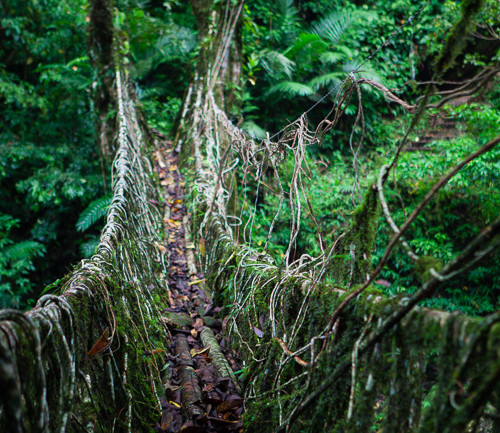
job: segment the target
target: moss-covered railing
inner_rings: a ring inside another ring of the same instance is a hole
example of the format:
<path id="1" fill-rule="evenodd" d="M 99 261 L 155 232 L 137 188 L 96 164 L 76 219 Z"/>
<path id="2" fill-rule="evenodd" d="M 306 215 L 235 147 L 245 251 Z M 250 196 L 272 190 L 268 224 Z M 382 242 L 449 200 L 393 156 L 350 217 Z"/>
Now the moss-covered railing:
<path id="1" fill-rule="evenodd" d="M 426 282 L 414 296 L 387 298 L 370 284 L 370 257 L 383 205 L 383 170 L 378 184 L 372 186 L 354 214 L 350 229 L 332 245 L 324 245 L 324 254 L 317 258 L 304 257 L 294 262 L 288 252 L 279 266 L 264 251 L 257 251 L 246 244 L 239 244 L 234 240 L 235 225 L 246 223 L 233 213 L 238 169 L 240 176 L 250 173 L 255 182 L 251 197 L 256 203 L 262 180 L 283 195 L 278 164 L 288 157 L 295 158 L 298 167 L 288 188 L 292 211 L 296 212 L 299 205 L 300 186 L 297 180 L 306 169 L 303 165 L 305 147 L 334 125 L 342 113 L 343 102 L 358 89 L 355 79 L 347 78 L 339 92 L 332 114 L 314 131 L 309 131 L 303 117 L 280 132 L 280 140 L 256 143 L 230 122 L 222 111 L 217 93 L 206 82 L 216 82 L 213 69 L 204 65 L 205 71 L 199 70 L 190 88 L 182 116 L 178 144 L 183 147 L 192 198 L 193 232 L 201 248 L 199 257 L 214 297 L 229 317 L 227 329 L 233 345 L 241 355 L 245 367 L 240 376 L 245 385 L 247 431 L 368 432 L 434 432 L 497 431 L 500 427 L 500 314 L 496 313 L 482 319 L 421 308 L 415 305 L 433 292 L 441 280 L 456 273 L 490 249 L 487 244 L 499 230 L 499 221 L 492 223 L 455 259 L 438 272 L 434 269 L 428 270 Z M 292 216 L 290 247 L 298 227 L 299 211 Z M 400 237 L 396 227 L 394 243 L 388 246 L 388 253 Z"/>
<path id="2" fill-rule="evenodd" d="M 235 243 L 223 203 L 227 204 L 230 167 L 235 163 L 227 156 L 225 165 L 209 165 L 214 159 L 204 154 L 205 150 L 215 155 L 214 144 L 231 143 L 237 149 L 257 148 L 230 124 L 213 103 L 209 101 L 210 112 L 197 113 L 210 137 L 201 132 L 190 144 L 195 146 L 194 155 L 204 155 L 198 162 L 193 191 L 193 214 L 199 216 L 194 232 L 204 239 L 205 252 L 202 256 L 208 285 L 214 292 L 214 297 L 229 315 L 228 331 L 244 362 L 243 379 L 246 385 L 246 417 L 248 431 L 345 431 L 424 432 L 437 431 L 458 432 L 498 423 L 500 363 L 500 314 L 494 314 L 483 319 L 413 307 L 413 299 L 401 297 L 389 299 L 370 286 L 339 310 L 348 295 L 358 288 L 368 269 L 363 265 L 374 237 L 367 232 L 379 216 L 377 194 L 371 192 L 355 214 L 351 228 L 337 246 L 328 250 L 329 254 L 342 252 L 343 258 L 361 236 L 360 247 L 367 249 L 353 265 L 346 265 L 345 260 L 306 261 L 290 267 L 278 266 L 267 255 Z M 324 272 L 336 275 L 346 286 L 322 282 Z M 438 282 L 431 278 L 423 289 Z M 350 289 L 353 271 L 358 276 Z"/>
<path id="3" fill-rule="evenodd" d="M 115 141 L 117 151 L 113 166 L 113 198 L 95 255 L 89 260 L 84 260 L 56 286 L 61 295 L 47 294 L 42 296 L 33 310 L 25 314 L 14 310 L 0 310 L 0 431 L 16 433 L 27 432 L 70 432 L 149 431 L 160 410 L 158 396 L 162 390 L 159 378 L 161 367 L 156 362 L 167 339 L 167 332 L 159 321 L 158 302 L 161 290 L 157 281 L 158 255 L 153 243 L 158 237 L 159 220 L 157 189 L 153 181 L 152 169 L 148 155 L 148 139 L 138 120 L 131 86 L 124 72 L 117 68 L 114 74 L 114 87 L 117 115 Z"/>

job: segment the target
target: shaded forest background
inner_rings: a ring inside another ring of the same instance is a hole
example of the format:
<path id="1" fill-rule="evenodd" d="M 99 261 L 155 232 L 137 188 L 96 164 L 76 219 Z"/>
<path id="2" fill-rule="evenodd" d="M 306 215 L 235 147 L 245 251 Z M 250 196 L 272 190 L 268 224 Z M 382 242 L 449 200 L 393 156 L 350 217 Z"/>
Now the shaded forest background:
<path id="1" fill-rule="evenodd" d="M 98 78 L 87 55 L 88 3 L 82 0 L 0 1 L 0 203 L 0 307 L 29 308 L 45 286 L 50 285 L 81 259 L 93 255 L 110 196 L 110 158 L 99 151 L 94 123 L 98 112 L 91 102 Z M 362 67 L 362 75 L 388 87 L 401 98 L 413 102 L 419 93 L 419 83 L 431 79 L 433 62 L 460 11 L 457 2 L 430 0 L 414 23 L 405 21 L 424 4 L 412 0 L 359 2 L 353 1 L 250 1 L 246 4 L 239 31 L 243 79 L 232 84 L 233 121 L 255 138 L 271 136 L 317 103 L 307 116 L 313 127 L 329 113 L 337 84 L 401 26 L 405 25 L 387 46 Z M 386 101 L 380 93 L 363 86 L 364 143 L 356 150 L 360 127 L 351 138 L 359 101 L 354 96 L 341 122 L 307 156 L 311 172 L 310 189 L 314 213 L 326 242 L 332 241 L 344 228 L 360 198 L 359 191 L 374 180 L 385 157 L 395 149 L 407 119 L 402 108 Z M 149 125 L 167 136 L 175 131 L 176 120 L 198 51 L 203 49 L 203 41 L 198 44 L 195 19 L 185 1 L 117 1 L 116 27 L 129 33 L 128 66 Z M 497 134 L 500 121 L 500 88 L 497 77 L 474 96 L 434 109 L 410 138 L 411 144 L 402 157 L 393 183 L 395 192 L 387 197 L 396 221 L 402 221 L 444 171 Z M 414 251 L 436 262 L 449 260 L 500 211 L 500 150 L 496 149 L 472 162 L 443 189 L 406 236 Z M 478 315 L 499 309 L 500 263 L 498 251 L 462 279 L 442 284 L 438 297 L 427 302 L 432 306 Z M 447 73 L 438 89 L 445 90 L 455 82 L 470 79 L 485 69 L 499 66 L 500 5 L 497 0 L 487 0 L 475 31 L 456 65 Z M 415 271 L 403 251 L 397 251 L 377 283 L 387 293 L 412 292 L 424 276 Z M 265 244 L 269 226 L 279 204 L 278 196 L 269 188 L 234 211 L 246 218 L 256 203 L 259 209 L 253 224 L 252 243 Z M 302 220 L 294 255 L 318 253 L 317 230 L 310 217 Z M 282 211 L 268 249 L 279 260 L 287 246 L 290 230 L 289 211 Z M 373 261 L 378 259 L 390 233 L 379 232 Z M 359 173 L 359 186 L 351 181 Z"/>

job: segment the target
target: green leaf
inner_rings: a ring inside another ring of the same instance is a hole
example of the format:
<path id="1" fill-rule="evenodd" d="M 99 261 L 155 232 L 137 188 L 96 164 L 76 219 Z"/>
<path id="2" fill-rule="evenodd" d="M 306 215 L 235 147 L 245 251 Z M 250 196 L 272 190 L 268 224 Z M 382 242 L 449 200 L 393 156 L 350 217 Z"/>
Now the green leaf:
<path id="1" fill-rule="evenodd" d="M 80 251 L 81 255 L 85 258 L 91 258 L 95 251 L 99 243 L 99 238 L 98 236 L 94 236 L 89 240 L 85 242 L 80 245 Z"/>
<path id="2" fill-rule="evenodd" d="M 4 257 L 11 261 L 29 260 L 36 256 L 42 256 L 45 252 L 45 247 L 41 243 L 34 241 L 21 241 L 3 249 L 2 254 Z"/>
<path id="3" fill-rule="evenodd" d="M 100 219 L 106 215 L 108 208 L 113 198 L 109 196 L 105 196 L 93 201 L 89 205 L 80 215 L 76 225 L 77 230 L 81 232 L 85 231 L 96 222 Z"/>
<path id="4" fill-rule="evenodd" d="M 312 33 L 301 33 L 293 45 L 284 52 L 283 54 L 290 58 L 294 58 L 300 51 L 306 47 L 311 46 L 314 51 L 319 52 L 327 48 L 327 44 L 323 41 L 320 36 Z"/>
<path id="5" fill-rule="evenodd" d="M 309 82 L 309 86 L 316 90 L 322 87 L 329 87 L 333 88 L 337 86 L 341 83 L 344 74 L 337 72 L 330 73 L 321 75 L 314 78 Z"/>
<path id="6" fill-rule="evenodd" d="M 249 121 L 245 121 L 242 125 L 242 129 L 249 134 L 251 138 L 258 139 L 262 139 L 266 137 L 266 133 L 265 129 L 264 129 L 251 120 L 247 120 Z"/>
<path id="7" fill-rule="evenodd" d="M 295 69 L 295 63 L 283 54 L 273 50 L 264 50 L 261 54 L 260 64 L 271 76 L 275 78 L 279 78 L 285 76 L 290 78 Z"/>
<path id="8" fill-rule="evenodd" d="M 282 96 L 287 98 L 299 96 L 310 96 L 315 94 L 314 89 L 307 85 L 301 83 L 290 81 L 284 81 L 272 86 L 269 90 L 267 94 L 278 93 Z"/>
<path id="9" fill-rule="evenodd" d="M 337 63 L 343 59 L 344 59 L 345 55 L 344 53 L 328 51 L 326 51 L 320 55 L 319 60 L 324 63 L 328 63 L 333 64 Z"/>
<path id="10" fill-rule="evenodd" d="M 349 12 L 333 12 L 322 19 L 312 26 L 312 33 L 317 35 L 321 38 L 327 40 L 334 45 L 338 44 L 349 28 L 358 25 L 362 24 L 365 26 L 367 20 L 371 20 L 374 16 L 374 14 L 366 11 L 351 11 Z"/>

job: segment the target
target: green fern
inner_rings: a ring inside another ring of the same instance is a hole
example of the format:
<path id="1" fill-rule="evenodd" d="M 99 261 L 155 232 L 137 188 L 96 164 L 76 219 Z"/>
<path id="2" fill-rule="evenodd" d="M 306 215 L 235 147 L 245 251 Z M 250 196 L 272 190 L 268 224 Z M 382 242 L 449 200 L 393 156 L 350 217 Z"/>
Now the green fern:
<path id="1" fill-rule="evenodd" d="M 246 132 L 254 139 L 264 139 L 266 136 L 266 131 L 261 127 L 251 120 L 248 120 L 242 123 L 242 129 Z"/>
<path id="2" fill-rule="evenodd" d="M 99 238 L 98 236 L 94 236 L 88 240 L 80 245 L 80 252 L 83 257 L 87 259 L 92 257 L 92 256 L 95 252 L 97 246 L 98 246 L 99 242 Z"/>
<path id="3" fill-rule="evenodd" d="M 289 44 L 295 38 L 299 28 L 299 11 L 294 5 L 294 0 L 275 0 L 274 14 L 275 30 L 272 31 L 273 38 L 279 43 Z"/>
<path id="4" fill-rule="evenodd" d="M 46 252 L 45 247 L 41 243 L 34 241 L 21 241 L 5 248 L 0 252 L 8 261 L 13 262 L 29 260 L 36 256 L 41 256 Z"/>
<path id="5" fill-rule="evenodd" d="M 109 206 L 110 206 L 112 199 L 110 196 L 105 196 L 93 201 L 89 205 L 80 215 L 76 225 L 77 230 L 81 232 L 85 231 L 94 224 L 100 219 L 106 215 Z"/>
<path id="6" fill-rule="evenodd" d="M 291 58 L 295 58 L 304 48 L 311 48 L 312 51 L 316 52 L 320 52 L 328 48 L 329 45 L 324 42 L 317 34 L 307 33 L 301 33 L 295 41 L 293 45 L 287 49 L 284 53 L 287 57 Z"/>
<path id="7" fill-rule="evenodd" d="M 312 33 L 317 35 L 321 38 L 328 41 L 333 45 L 337 45 L 349 29 L 353 28 L 357 25 L 366 25 L 366 20 L 371 20 L 374 16 L 374 14 L 366 11 L 351 11 L 349 12 L 333 12 L 317 22 L 312 27 Z"/>
<path id="8" fill-rule="evenodd" d="M 273 50 L 266 50 L 261 51 L 260 58 L 260 63 L 265 70 L 274 78 L 280 78 L 284 76 L 290 78 L 295 69 L 295 63 L 283 54 Z"/>
<path id="9" fill-rule="evenodd" d="M 298 96 L 311 96 L 315 94 L 315 90 L 308 85 L 296 82 L 290 81 L 284 81 L 274 85 L 269 89 L 268 94 L 277 93 L 284 97 L 292 98 Z"/>
<path id="10" fill-rule="evenodd" d="M 326 51 L 320 55 L 319 60 L 323 63 L 334 64 L 344 59 L 345 56 L 344 53 L 328 51 Z"/>
<path id="11" fill-rule="evenodd" d="M 196 46 L 196 36 L 193 31 L 185 27 L 178 26 L 172 23 L 169 27 L 165 27 L 155 19 L 151 17 L 147 17 L 143 23 L 142 38 L 137 36 L 132 40 L 132 54 L 134 62 L 132 68 L 132 72 L 135 77 L 143 77 L 156 67 L 165 62 L 185 56 Z M 155 30 L 160 32 L 160 35 L 154 44 L 145 46 L 143 41 L 154 36 Z"/>
<path id="12" fill-rule="evenodd" d="M 309 84 L 312 88 L 317 90 L 322 87 L 328 87 L 333 88 L 339 85 L 344 77 L 344 74 L 337 72 L 333 72 L 318 76 L 312 79 Z"/>

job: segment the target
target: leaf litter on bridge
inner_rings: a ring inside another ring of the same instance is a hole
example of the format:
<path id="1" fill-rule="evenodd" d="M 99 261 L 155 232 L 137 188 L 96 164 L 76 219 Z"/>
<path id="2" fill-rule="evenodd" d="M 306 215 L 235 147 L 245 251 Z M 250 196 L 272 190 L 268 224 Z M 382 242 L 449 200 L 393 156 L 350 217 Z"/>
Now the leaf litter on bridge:
<path id="1" fill-rule="evenodd" d="M 164 227 L 165 240 L 161 246 L 167 271 L 168 297 L 169 307 L 163 310 L 164 321 L 172 332 L 172 341 L 165 356 L 164 365 L 161 373 L 165 391 L 162 401 L 162 416 L 153 429 L 158 432 L 206 433 L 215 432 L 243 432 L 241 417 L 243 409 L 243 399 L 239 394 L 239 385 L 235 383 L 234 374 L 225 377 L 221 375 L 220 361 L 214 346 L 221 346 L 228 369 L 238 370 L 239 366 L 235 360 L 236 354 L 231 352 L 224 336 L 226 321 L 217 316 L 221 310 L 213 305 L 205 284 L 203 275 L 195 270 L 194 263 L 188 263 L 186 251 L 194 249 L 194 244 L 187 238 L 185 225 L 187 214 L 183 199 L 183 190 L 184 182 L 178 168 L 178 154 L 164 143 L 157 148 L 155 169 L 158 174 L 165 199 Z M 212 342 L 204 347 L 201 337 L 202 330 L 206 341 Z M 206 336 L 212 333 L 204 327 L 208 327 L 213 331 L 214 337 Z"/>

